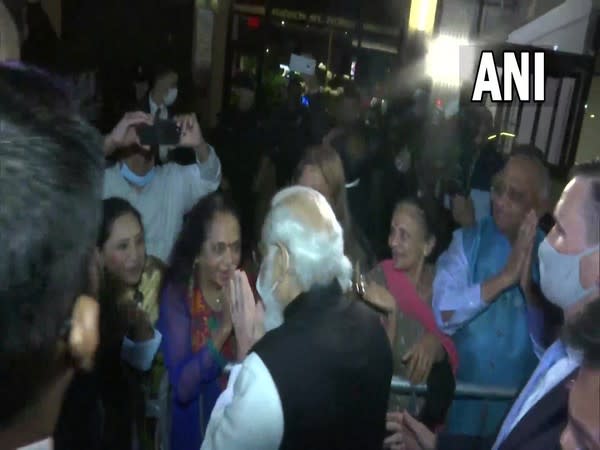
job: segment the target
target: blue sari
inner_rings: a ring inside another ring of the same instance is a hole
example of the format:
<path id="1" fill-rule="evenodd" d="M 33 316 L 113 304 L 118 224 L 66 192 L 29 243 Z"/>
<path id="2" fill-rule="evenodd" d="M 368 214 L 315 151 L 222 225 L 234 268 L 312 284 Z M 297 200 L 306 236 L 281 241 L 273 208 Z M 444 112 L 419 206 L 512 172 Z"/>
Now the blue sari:
<path id="1" fill-rule="evenodd" d="M 169 286 L 164 291 L 161 299 L 159 318 L 157 326 L 163 337 L 161 346 L 170 383 L 170 444 L 172 450 L 196 450 L 200 449 L 211 412 L 226 383 L 223 371 L 227 360 L 215 347 L 210 339 L 210 329 L 219 328 L 219 314 L 212 313 L 205 302 L 197 306 L 185 289 Z"/>

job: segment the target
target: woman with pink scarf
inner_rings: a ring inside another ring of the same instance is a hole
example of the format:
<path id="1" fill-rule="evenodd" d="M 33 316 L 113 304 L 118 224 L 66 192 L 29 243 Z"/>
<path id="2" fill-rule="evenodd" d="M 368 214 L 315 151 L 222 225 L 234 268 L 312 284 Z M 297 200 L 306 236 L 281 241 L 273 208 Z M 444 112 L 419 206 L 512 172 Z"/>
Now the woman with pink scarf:
<path id="1" fill-rule="evenodd" d="M 411 198 L 399 202 L 396 206 L 392 218 L 388 242 L 393 258 L 382 261 L 369 275 L 364 299 L 390 313 L 383 319 L 393 348 L 396 375 L 406 378 L 413 384 L 427 383 L 428 391 L 424 401 L 416 402 L 408 396 L 394 396 L 391 403 L 393 409 L 411 408 L 430 428 L 442 424 L 454 393 L 454 377 L 458 364 L 458 357 L 453 342 L 437 328 L 431 307 L 432 289 L 435 270 L 429 262 L 435 255 L 436 240 L 435 233 L 436 222 L 434 213 L 421 200 Z"/>

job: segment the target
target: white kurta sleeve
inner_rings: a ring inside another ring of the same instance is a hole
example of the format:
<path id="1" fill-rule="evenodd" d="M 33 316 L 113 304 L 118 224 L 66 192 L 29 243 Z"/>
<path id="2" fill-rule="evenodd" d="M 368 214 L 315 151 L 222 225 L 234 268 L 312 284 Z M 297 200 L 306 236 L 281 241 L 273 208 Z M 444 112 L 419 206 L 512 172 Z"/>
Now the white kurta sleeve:
<path id="1" fill-rule="evenodd" d="M 284 429 L 283 412 L 278 392 L 273 380 L 267 368 L 257 354 L 251 353 L 244 361 L 242 365 L 234 368 L 227 388 L 217 402 L 210 419 L 201 450 L 277 450 L 281 444 Z"/>
<path id="2" fill-rule="evenodd" d="M 469 263 L 463 249 L 462 230 L 458 230 L 454 235 L 449 248 L 439 258 L 436 267 L 436 273 L 433 286 L 433 294 L 432 307 L 437 324 L 444 333 L 451 335 L 472 320 L 489 306 L 481 299 L 481 283 L 471 284 L 469 280 Z M 443 312 L 454 312 L 450 320 L 444 320 Z"/>

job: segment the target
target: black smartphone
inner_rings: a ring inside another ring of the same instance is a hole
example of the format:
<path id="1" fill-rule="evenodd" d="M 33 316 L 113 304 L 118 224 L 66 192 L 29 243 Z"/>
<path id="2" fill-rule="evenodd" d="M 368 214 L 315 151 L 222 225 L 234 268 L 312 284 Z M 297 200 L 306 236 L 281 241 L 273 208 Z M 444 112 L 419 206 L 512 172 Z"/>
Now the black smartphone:
<path id="1" fill-rule="evenodd" d="M 141 145 L 147 146 L 170 145 L 177 145 L 180 140 L 180 126 L 173 120 L 166 120 L 160 119 L 155 121 L 153 126 L 145 125 L 140 125 L 137 129 L 138 136 L 140 140 Z"/>

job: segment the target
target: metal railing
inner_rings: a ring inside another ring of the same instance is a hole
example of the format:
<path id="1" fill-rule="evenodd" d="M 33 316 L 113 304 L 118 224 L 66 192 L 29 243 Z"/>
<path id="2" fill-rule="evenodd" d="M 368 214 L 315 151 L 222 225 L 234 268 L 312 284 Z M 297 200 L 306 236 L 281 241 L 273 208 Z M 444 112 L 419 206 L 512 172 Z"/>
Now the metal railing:
<path id="1" fill-rule="evenodd" d="M 454 399 L 474 399 L 497 400 L 513 400 L 516 396 L 517 390 L 508 388 L 492 386 L 484 386 L 468 383 L 457 382 L 454 394 Z M 426 384 L 413 385 L 407 380 L 401 377 L 393 376 L 391 382 L 391 392 L 395 394 L 406 395 L 424 396 L 428 390 Z M 231 369 L 232 365 L 228 364 L 224 369 L 227 374 Z"/>
<path id="2" fill-rule="evenodd" d="M 507 400 L 513 399 L 517 395 L 517 390 L 508 388 L 489 386 L 483 386 L 475 384 L 457 382 L 454 394 L 454 398 L 465 399 Z M 427 387 L 425 384 L 413 385 L 407 380 L 401 377 L 393 376 L 391 383 L 391 391 L 395 394 L 407 394 L 411 395 L 424 396 L 427 391 Z"/>

